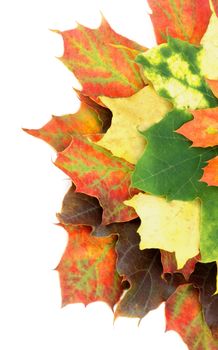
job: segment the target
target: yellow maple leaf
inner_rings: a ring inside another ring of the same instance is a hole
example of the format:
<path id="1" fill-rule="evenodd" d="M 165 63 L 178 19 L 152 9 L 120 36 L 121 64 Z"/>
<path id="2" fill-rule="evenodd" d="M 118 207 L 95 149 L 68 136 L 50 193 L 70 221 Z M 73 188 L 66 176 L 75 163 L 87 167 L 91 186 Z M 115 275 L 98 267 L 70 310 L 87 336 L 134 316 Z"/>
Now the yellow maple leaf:
<path id="1" fill-rule="evenodd" d="M 101 101 L 112 111 L 113 115 L 111 127 L 109 129 L 102 139 L 97 143 L 100 145 L 108 149 L 116 156 L 123 158 L 133 164 L 135 164 L 143 153 L 145 146 L 145 138 L 140 134 L 138 130 L 145 130 L 155 123 L 159 122 L 172 107 L 171 103 L 170 103 L 159 96 L 151 86 L 147 86 L 138 92 L 130 97 L 126 98 L 115 98 L 101 97 Z"/>
<path id="2" fill-rule="evenodd" d="M 202 70 L 206 78 L 211 79 L 218 79 L 218 49 L 217 51 L 218 43 L 218 20 L 217 15 L 213 13 L 210 20 L 208 28 L 201 41 L 201 45 L 202 45 L 204 49 L 202 52 L 202 60 L 201 64 Z"/>
<path id="3" fill-rule="evenodd" d="M 138 230 L 141 238 L 140 249 L 151 248 L 159 248 L 171 252 L 175 252 L 177 263 L 177 268 L 179 269 L 183 267 L 187 260 L 195 256 L 199 253 L 200 232 L 200 202 L 197 200 L 187 202 L 178 200 L 167 201 L 163 198 L 147 194 L 140 193 L 124 203 L 135 209 L 141 220 L 141 224 Z"/>

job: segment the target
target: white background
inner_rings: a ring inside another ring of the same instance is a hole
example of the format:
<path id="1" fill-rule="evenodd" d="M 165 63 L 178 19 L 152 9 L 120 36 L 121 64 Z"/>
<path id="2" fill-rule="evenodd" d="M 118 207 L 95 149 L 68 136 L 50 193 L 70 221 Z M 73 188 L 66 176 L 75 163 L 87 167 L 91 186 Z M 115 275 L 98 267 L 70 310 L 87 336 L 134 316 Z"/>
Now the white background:
<path id="1" fill-rule="evenodd" d="M 55 56 L 61 56 L 63 52 L 63 44 L 60 36 L 50 31 L 49 28 L 62 30 L 74 28 L 77 21 L 93 28 L 100 24 L 100 9 L 114 29 L 120 33 L 148 47 L 154 46 L 154 38 L 147 12 L 146 0 L 35 0 L 2 0 L 0 7 L 0 140 L 1 144 L 0 163 L 1 208 L 0 251 L 0 315 L 1 319 L 0 332 L 0 349 L 5 350 L 20 349 L 25 350 L 112 349 L 124 348 L 128 350 L 138 348 L 152 350 L 183 350 L 188 349 L 177 334 L 173 332 L 165 333 L 164 305 L 144 318 L 139 327 L 136 319 L 118 319 L 113 326 L 113 316 L 108 306 L 103 303 L 94 303 L 85 308 L 82 304 L 72 305 L 61 308 L 61 302 L 58 273 L 54 270 L 62 255 L 67 241 L 66 233 L 60 228 L 54 225 L 56 221 L 55 213 L 59 210 L 63 196 L 69 184 L 65 175 L 52 164 L 55 154 L 50 147 L 43 142 L 28 135 L 21 131 L 21 127 L 32 128 L 40 127 L 49 120 L 52 114 L 57 115 L 75 112 L 80 106 L 72 91 L 72 86 L 80 86 L 73 76 Z"/>

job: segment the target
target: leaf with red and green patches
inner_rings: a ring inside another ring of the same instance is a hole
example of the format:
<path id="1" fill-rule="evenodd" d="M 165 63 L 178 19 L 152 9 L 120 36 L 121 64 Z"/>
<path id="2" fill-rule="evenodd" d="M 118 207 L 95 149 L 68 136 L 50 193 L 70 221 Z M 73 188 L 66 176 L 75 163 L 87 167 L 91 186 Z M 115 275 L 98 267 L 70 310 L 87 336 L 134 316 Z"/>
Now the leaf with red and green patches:
<path id="1" fill-rule="evenodd" d="M 176 131 L 180 134 L 184 136 L 193 142 L 192 145 L 194 147 L 207 147 L 214 146 L 218 145 L 218 107 L 212 108 L 207 109 L 197 110 L 191 112 L 194 117 L 195 118 L 190 121 L 184 124 Z"/>
<path id="2" fill-rule="evenodd" d="M 23 129 L 28 133 L 45 141 L 55 148 L 55 150 L 59 152 L 64 150 L 67 146 L 68 147 L 71 141 L 71 137 L 72 133 L 77 132 L 83 135 L 89 136 L 92 140 L 97 141 L 101 138 L 100 134 L 105 132 L 110 125 L 112 114 L 109 109 L 103 107 L 99 105 L 92 100 L 88 97 L 81 94 L 78 94 L 81 101 L 80 109 L 76 113 L 62 116 L 61 117 L 53 116 L 51 120 L 47 124 L 41 128 L 36 130 L 30 129 Z"/>
<path id="3" fill-rule="evenodd" d="M 149 5 L 152 10 L 151 19 L 154 26 L 156 37 L 158 44 L 165 42 L 168 35 L 187 41 L 194 44 L 199 44 L 201 39 L 207 28 L 211 14 L 212 13 L 210 9 L 209 1 L 205 0 L 182 0 L 184 1 L 176 0 L 148 0 Z"/>
<path id="4" fill-rule="evenodd" d="M 182 269 L 178 269 L 177 267 L 177 263 L 175 253 L 168 252 L 164 250 L 161 250 L 161 260 L 163 268 L 163 272 L 164 274 L 168 273 L 172 274 L 176 272 L 177 273 L 181 273 L 184 277 L 187 282 L 189 278 L 189 277 L 194 270 L 195 268 L 196 263 L 200 260 L 200 256 L 199 255 L 188 260 Z"/>
<path id="5" fill-rule="evenodd" d="M 202 170 L 204 171 L 203 175 L 201 179 L 201 181 L 205 182 L 210 186 L 218 186 L 218 156 L 214 158 L 210 160 L 209 159 L 207 166 Z"/>
<path id="6" fill-rule="evenodd" d="M 180 285 L 177 289 L 173 295 L 167 300 L 165 308 L 166 318 L 166 331 L 172 330 L 177 332 L 181 336 L 183 340 L 188 346 L 190 350 L 218 350 L 218 343 L 213 337 L 210 330 L 207 325 L 204 319 L 202 309 L 199 300 L 199 295 L 197 290 L 190 285 Z"/>
<path id="7" fill-rule="evenodd" d="M 116 271 L 116 253 L 114 247 L 115 247 L 116 237 L 97 238 L 90 235 L 91 228 L 86 226 L 61 225 L 67 230 L 69 237 L 67 246 L 63 256 L 59 264 L 56 269 L 59 273 L 62 295 L 62 302 L 63 306 L 72 303 L 83 303 L 86 305 L 91 302 L 98 301 L 103 301 L 109 304 L 111 308 L 117 303 L 122 293 L 121 283 L 121 279 Z"/>
<path id="8" fill-rule="evenodd" d="M 214 295 L 216 291 L 217 266 L 215 262 L 211 263 L 205 264 L 200 263 L 196 264 L 195 270 L 190 278 L 190 282 L 194 284 L 195 287 L 199 289 L 200 297 L 200 301 L 202 305 L 205 320 L 213 333 L 218 339 L 218 294 Z"/>
<path id="9" fill-rule="evenodd" d="M 134 60 L 137 54 L 146 50 L 146 48 L 114 32 L 103 17 L 102 22 L 99 28 L 95 29 L 91 29 L 79 24 L 76 29 L 60 32 L 64 41 L 64 54 L 61 60 L 74 74 L 81 84 L 83 93 L 95 98 L 101 95 L 112 97 L 125 97 L 130 96 L 142 88 L 144 84 L 139 72 L 139 67 L 135 64 Z"/>
<path id="10" fill-rule="evenodd" d="M 137 317 L 141 318 L 146 315 L 149 311 L 154 309 L 159 306 L 160 303 L 166 300 L 174 291 L 178 284 L 185 282 L 181 274 L 176 274 L 172 276 L 168 276 L 168 282 L 162 278 L 162 267 L 160 255 L 160 251 L 157 249 L 148 249 L 140 250 L 139 247 L 140 237 L 137 232 L 137 230 L 140 224 L 140 220 L 136 219 L 128 223 L 116 223 L 104 227 L 100 226 L 96 228 L 92 234 L 98 237 L 116 234 L 118 235 L 118 240 L 116 244 L 117 260 L 117 270 L 120 276 L 123 276 L 123 280 L 129 282 L 130 286 L 124 296 L 118 304 L 115 313 L 115 317 L 123 316 L 126 317 Z"/>
<path id="11" fill-rule="evenodd" d="M 76 187 L 76 192 L 81 192 L 97 198 L 103 209 L 102 225 L 109 224 L 113 222 L 120 222 L 132 220 L 137 217 L 134 209 L 124 204 L 124 201 L 131 198 L 136 192 L 136 190 L 130 188 L 131 176 L 134 168 L 133 165 L 122 159 L 113 156 L 111 152 L 91 142 L 81 135 L 76 134 L 72 136 L 72 141 L 69 147 L 62 152 L 59 153 L 55 164 L 58 167 L 71 177 Z"/>
<path id="12" fill-rule="evenodd" d="M 82 225 L 96 226 L 101 224 L 102 216 L 102 209 L 97 199 L 97 198 L 89 196 L 84 193 L 75 192 L 75 187 L 73 183 L 71 187 L 65 196 L 63 202 L 62 206 L 61 213 L 57 214 L 57 217 L 61 223 L 65 224 Z"/>

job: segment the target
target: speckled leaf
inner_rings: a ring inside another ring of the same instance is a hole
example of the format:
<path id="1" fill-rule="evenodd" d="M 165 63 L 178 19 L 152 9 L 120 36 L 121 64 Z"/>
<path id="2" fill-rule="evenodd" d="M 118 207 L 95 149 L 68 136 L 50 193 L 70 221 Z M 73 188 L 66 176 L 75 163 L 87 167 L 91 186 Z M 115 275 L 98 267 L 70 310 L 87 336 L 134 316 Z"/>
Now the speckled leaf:
<path id="1" fill-rule="evenodd" d="M 201 179 L 201 181 L 205 182 L 206 183 L 210 186 L 218 186 L 218 156 L 214 158 L 210 160 L 209 159 L 207 166 L 203 169 L 204 171 L 203 175 Z"/>
<path id="2" fill-rule="evenodd" d="M 217 148 L 200 148 L 190 147 L 191 142 L 182 136 L 175 132 L 183 123 L 189 121 L 192 117 L 188 112 L 179 110 L 174 110 L 166 115 L 164 119 L 143 133 L 147 140 L 148 144 L 143 155 L 136 165 L 132 178 L 132 186 L 146 192 L 160 196 L 165 196 L 167 200 L 175 200 L 190 201 L 200 197 L 201 201 L 201 215 L 200 238 L 200 248 L 201 256 L 204 262 L 208 262 L 218 260 L 217 216 L 218 214 L 218 189 L 215 187 L 208 187 L 205 183 L 198 181 L 201 179 L 203 172 L 202 168 L 206 165 L 208 160 L 212 159 L 217 153 Z"/>
<path id="3" fill-rule="evenodd" d="M 183 340 L 188 346 L 189 350 L 218 350 L 218 343 L 213 337 L 204 319 L 201 307 L 199 300 L 199 295 L 197 290 L 190 285 L 180 285 L 177 289 L 173 295 L 167 300 L 165 308 L 166 316 L 166 330 L 172 330 L 177 332 L 181 336 Z"/>
<path id="4" fill-rule="evenodd" d="M 137 317 L 141 318 L 151 310 L 159 306 L 161 302 L 166 300 L 174 291 L 178 284 L 184 283 L 183 277 L 179 274 L 170 277 L 168 282 L 162 278 L 162 268 L 160 254 L 159 250 L 155 249 L 150 249 L 140 250 L 139 247 L 140 238 L 137 232 L 140 222 L 139 220 L 135 220 L 128 223 L 113 224 L 103 227 L 96 228 L 93 234 L 96 236 L 107 236 L 113 234 L 118 234 L 118 240 L 116 244 L 117 260 L 117 271 L 122 277 L 130 283 L 130 287 L 127 291 L 124 296 L 118 304 L 115 313 L 115 317 L 121 316 L 128 317 Z"/>
<path id="5" fill-rule="evenodd" d="M 217 267 L 215 262 L 211 263 L 205 264 L 200 263 L 196 264 L 195 270 L 190 278 L 190 282 L 194 284 L 195 287 L 199 289 L 200 297 L 200 301 L 202 305 L 203 309 L 204 315 L 205 320 L 212 331 L 217 338 L 218 336 L 218 295 L 213 295 L 216 291 L 216 285 Z"/>
<path id="6" fill-rule="evenodd" d="M 56 269 L 59 272 L 62 296 L 62 302 L 63 306 L 72 303 L 83 303 L 86 305 L 91 302 L 96 301 L 102 301 L 106 302 L 112 307 L 117 303 L 122 293 L 121 280 L 116 271 L 116 255 L 114 247 L 116 241 L 116 237 L 97 238 L 90 235 L 91 228 L 86 226 L 78 226 L 68 225 L 63 227 L 67 230 L 69 237 L 67 246 L 63 256 L 59 264 Z"/>
<path id="7" fill-rule="evenodd" d="M 114 155 L 125 159 L 131 163 L 135 164 L 143 152 L 145 145 L 145 140 L 138 131 L 138 128 L 144 130 L 155 123 L 162 119 L 165 114 L 172 108 L 172 105 L 167 101 L 159 96 L 151 86 L 146 86 L 131 97 L 114 99 L 106 97 L 101 98 L 101 100 L 113 113 L 112 123 L 110 128 L 99 142 L 100 145 L 110 150 Z"/>
<path id="8" fill-rule="evenodd" d="M 152 23 L 153 23 L 156 36 L 158 44 L 165 42 L 168 35 L 182 39 L 190 42 L 195 44 L 199 44 L 202 37 L 208 25 L 211 12 L 208 0 L 186 0 L 182 1 L 178 0 L 147 0 L 153 12 L 151 16 Z"/>
<path id="9" fill-rule="evenodd" d="M 183 135 L 187 138 L 193 142 L 191 146 L 198 147 L 208 147 L 218 145 L 218 107 L 214 108 L 193 111 L 191 112 L 194 117 L 194 119 L 182 125 L 177 131 L 179 133 Z"/>
<path id="10" fill-rule="evenodd" d="M 163 249 L 170 252 L 175 252 L 178 269 L 181 269 L 189 259 L 195 256 L 199 253 L 200 232 L 199 228 L 200 224 L 200 205 L 199 200 L 189 201 L 186 202 L 177 200 L 169 201 L 162 197 L 153 196 L 146 193 L 139 193 L 129 200 L 124 202 L 124 203 L 133 207 L 141 220 L 141 224 L 138 230 L 138 232 L 141 238 L 140 245 L 140 249 L 151 248 L 156 248 Z"/>
<path id="11" fill-rule="evenodd" d="M 182 269 L 178 269 L 177 267 L 177 263 L 175 255 L 175 253 L 170 252 L 163 250 L 161 250 L 161 260 L 163 268 L 163 274 L 169 273 L 172 274 L 176 272 L 177 273 L 181 273 L 184 277 L 187 282 L 192 272 L 194 271 L 196 263 L 200 260 L 200 256 L 199 255 L 192 258 L 188 260 Z"/>
<path id="12" fill-rule="evenodd" d="M 65 196 L 63 202 L 62 206 L 61 213 L 57 214 L 57 217 L 61 223 L 65 224 L 82 225 L 96 226 L 101 224 L 102 216 L 102 209 L 97 199 L 97 198 L 89 196 L 83 193 L 75 192 L 75 187 L 73 184 Z"/>
<path id="13" fill-rule="evenodd" d="M 139 73 L 139 69 L 133 60 L 140 51 L 144 51 L 147 49 L 134 42 L 123 37 L 114 32 L 103 17 L 100 27 L 97 29 L 91 29 L 79 24 L 76 29 L 60 32 L 64 41 L 64 54 L 61 60 L 75 75 L 80 82 L 84 93 L 92 97 L 97 97 L 101 95 L 112 97 L 125 97 L 133 94 L 144 86 L 143 81 Z"/>
<path id="14" fill-rule="evenodd" d="M 55 164 L 68 175 L 71 177 L 76 187 L 76 192 L 81 192 L 94 197 L 98 198 L 99 202 L 103 209 L 102 223 L 107 224 L 114 222 L 128 221 L 135 218 L 137 216 L 134 209 L 123 204 L 123 201 L 130 198 L 137 191 L 130 189 L 131 177 L 133 169 L 133 165 L 124 160 L 115 157 L 107 150 L 93 143 L 92 143 L 82 136 L 77 134 L 72 136 L 72 141 L 69 147 L 62 152 L 59 153 Z"/>
<path id="15" fill-rule="evenodd" d="M 147 51 L 147 52 L 137 55 L 136 61 L 142 65 L 144 75 L 152 82 L 159 95 L 169 100 L 178 108 L 189 108 L 193 109 L 214 107 L 218 105 L 218 101 L 211 91 L 203 77 L 204 73 L 201 69 L 202 48 L 194 46 L 181 40 L 168 37 L 168 43 L 160 45 Z"/>
<path id="16" fill-rule="evenodd" d="M 32 129 L 24 129 L 25 131 L 34 136 L 44 140 L 48 143 L 58 151 L 62 151 L 69 145 L 71 141 L 71 137 L 72 133 L 77 132 L 80 134 L 88 136 L 95 141 L 99 140 L 99 134 L 104 133 L 110 125 L 112 114 L 108 109 L 101 106 L 96 103 L 88 97 L 81 94 L 78 95 L 81 101 L 81 105 L 79 110 L 74 114 L 65 115 L 60 117 L 54 116 L 52 118 L 48 123 L 41 128 L 36 130 Z"/>

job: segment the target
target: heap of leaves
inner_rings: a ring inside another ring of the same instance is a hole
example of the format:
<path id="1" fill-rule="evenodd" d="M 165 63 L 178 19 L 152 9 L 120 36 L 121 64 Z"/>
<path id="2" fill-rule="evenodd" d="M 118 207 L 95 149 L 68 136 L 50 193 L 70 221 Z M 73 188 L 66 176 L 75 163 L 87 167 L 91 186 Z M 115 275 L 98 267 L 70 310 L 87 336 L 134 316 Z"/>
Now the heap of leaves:
<path id="1" fill-rule="evenodd" d="M 122 316 L 141 318 L 165 300 L 167 329 L 177 331 L 191 350 L 218 349 L 218 300 L 216 278 L 217 274 L 218 246 L 218 136 L 218 1 L 196 0 L 148 0 L 152 12 L 151 19 L 153 23 L 158 45 L 150 50 L 115 33 L 104 18 L 98 29 L 90 29 L 78 24 L 76 29 L 60 32 L 64 41 L 64 54 L 61 60 L 73 73 L 82 85 L 82 91 L 77 91 L 82 107 L 74 114 L 54 117 L 39 130 L 25 130 L 30 134 L 43 139 L 58 151 L 55 165 L 68 175 L 72 181 L 72 186 L 64 198 L 61 212 L 57 216 L 61 225 L 69 234 L 68 244 L 57 269 L 60 277 L 63 305 L 80 302 L 87 304 L 94 301 L 105 301 L 113 308 L 116 303 L 115 317 Z"/>

